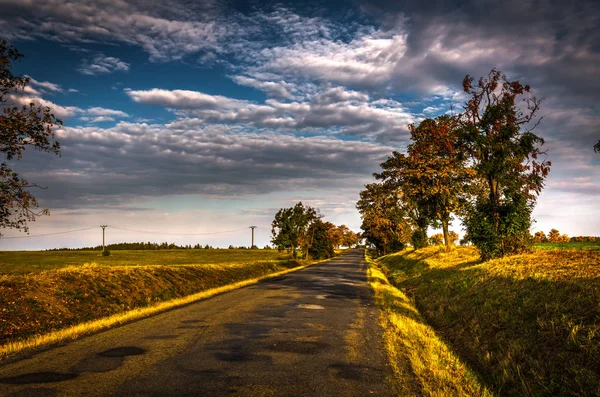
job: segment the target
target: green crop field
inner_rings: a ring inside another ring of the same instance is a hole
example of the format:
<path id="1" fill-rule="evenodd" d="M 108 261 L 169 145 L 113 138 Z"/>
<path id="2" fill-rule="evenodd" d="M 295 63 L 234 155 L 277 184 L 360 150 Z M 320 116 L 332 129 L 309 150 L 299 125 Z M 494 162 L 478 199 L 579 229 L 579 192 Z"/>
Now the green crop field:
<path id="1" fill-rule="evenodd" d="M 276 250 L 211 249 L 199 249 L 189 250 L 176 249 L 172 250 L 112 250 L 110 256 L 103 257 L 100 251 L 0 251 L 0 274 L 19 274 L 36 272 L 94 263 L 101 266 L 143 266 L 225 264 L 262 262 L 269 261 L 280 261 L 288 259 L 288 255 L 280 253 Z"/>
<path id="2" fill-rule="evenodd" d="M 538 243 L 533 246 L 535 250 L 600 250 L 600 242 L 560 242 L 556 243 Z"/>

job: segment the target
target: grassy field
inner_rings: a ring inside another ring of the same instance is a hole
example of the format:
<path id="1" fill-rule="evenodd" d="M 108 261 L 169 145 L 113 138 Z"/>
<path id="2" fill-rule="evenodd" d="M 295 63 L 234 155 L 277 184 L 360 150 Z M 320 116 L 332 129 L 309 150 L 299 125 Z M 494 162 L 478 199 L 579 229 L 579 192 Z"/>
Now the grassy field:
<path id="1" fill-rule="evenodd" d="M 239 285 L 307 264 L 294 261 L 274 250 L 212 250 L 115 251 L 108 257 L 103 257 L 96 251 L 1 252 L 2 262 L 0 276 L 0 347 L 0 351 L 14 351 L 13 346 L 23 345 L 23 341 L 85 323 L 91 324 L 100 319 L 117 316 L 117 322 L 130 317 L 127 313 L 134 311 L 150 313 L 146 308 L 159 305 L 160 311 L 167 307 L 160 303 L 175 300 L 187 302 L 186 297 L 216 288 Z"/>
<path id="2" fill-rule="evenodd" d="M 285 260 L 289 257 L 284 253 L 280 253 L 276 250 L 252 250 L 218 249 L 182 250 L 177 249 L 173 250 L 112 250 L 110 256 L 103 257 L 100 251 L 0 251 L 0 274 L 22 274 L 57 269 L 72 266 L 79 266 L 88 263 L 94 263 L 100 266 L 120 266 L 191 265 L 245 263 Z"/>
<path id="3" fill-rule="evenodd" d="M 559 243 L 542 243 L 534 244 L 533 248 L 536 250 L 600 250 L 600 242 L 561 242 Z"/>
<path id="4" fill-rule="evenodd" d="M 393 383 L 395 394 L 403 396 L 492 396 L 489 390 L 481 384 L 478 378 L 424 320 L 415 307 L 414 302 L 402 292 L 390 284 L 386 277 L 367 254 L 369 284 L 373 287 L 376 304 L 381 309 L 380 320 L 383 330 L 384 341 L 395 377 Z"/>
<path id="5" fill-rule="evenodd" d="M 393 285 L 398 287 L 415 305 L 419 313 L 434 330 L 469 367 L 473 369 L 486 387 L 494 394 L 514 396 L 562 395 L 583 396 L 600 394 L 600 252 L 592 250 L 547 250 L 480 263 L 475 248 L 458 248 L 445 254 L 436 246 L 417 251 L 409 250 L 379 258 L 377 262 Z"/>

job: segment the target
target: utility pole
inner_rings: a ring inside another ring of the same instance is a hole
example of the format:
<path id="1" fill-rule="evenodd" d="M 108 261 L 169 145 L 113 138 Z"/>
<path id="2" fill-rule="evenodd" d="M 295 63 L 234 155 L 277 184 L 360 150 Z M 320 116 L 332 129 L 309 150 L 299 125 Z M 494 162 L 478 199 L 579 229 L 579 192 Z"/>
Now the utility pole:
<path id="1" fill-rule="evenodd" d="M 252 241 L 251 250 L 254 246 L 254 229 L 258 227 L 256 226 L 250 226 L 249 228 L 253 229 L 252 230 Z"/>
<path id="2" fill-rule="evenodd" d="M 106 225 L 100 225 L 100 227 L 101 227 L 103 231 L 102 244 L 102 248 L 103 248 L 102 250 L 104 253 L 105 249 L 105 228 L 108 226 Z"/>

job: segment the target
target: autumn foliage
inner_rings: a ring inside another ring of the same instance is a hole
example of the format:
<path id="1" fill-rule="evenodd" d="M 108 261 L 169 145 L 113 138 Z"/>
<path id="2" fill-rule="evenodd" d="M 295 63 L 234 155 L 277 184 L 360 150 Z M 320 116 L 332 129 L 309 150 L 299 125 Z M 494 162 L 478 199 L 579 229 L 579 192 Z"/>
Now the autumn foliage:
<path id="1" fill-rule="evenodd" d="M 411 235 L 410 243 L 417 249 L 425 246 L 430 242 L 437 243 L 437 238 L 427 240 L 426 230 L 429 226 L 441 228 L 445 247 L 449 248 L 452 242 L 448 228 L 453 216 L 461 219 L 471 242 L 478 248 L 483 260 L 521 252 L 527 249 L 531 242 L 529 230 L 532 223 L 531 214 L 550 168 L 550 162 L 543 159 L 545 153 L 540 149 L 545 141 L 532 132 L 539 122 L 536 118 L 540 103 L 531 93 L 530 87 L 517 81 L 511 81 L 493 68 L 488 76 L 475 82 L 468 74 L 463 81 L 463 90 L 469 96 L 462 113 L 423 120 L 417 125 L 409 125 L 411 140 L 406 153 L 394 152 L 381 166 L 382 172 L 373 174 L 381 183 L 366 185 L 357 206 L 362 216 L 364 237 L 382 253 L 401 247 L 409 241 L 405 235 Z"/>

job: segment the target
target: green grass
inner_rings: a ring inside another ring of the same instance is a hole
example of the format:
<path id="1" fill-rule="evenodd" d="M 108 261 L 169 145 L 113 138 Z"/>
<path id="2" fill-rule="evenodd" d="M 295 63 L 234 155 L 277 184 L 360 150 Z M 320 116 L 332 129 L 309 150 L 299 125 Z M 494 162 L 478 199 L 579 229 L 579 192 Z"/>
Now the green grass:
<path id="1" fill-rule="evenodd" d="M 474 247 L 459 248 L 447 253 L 441 252 L 437 246 L 416 251 L 409 250 L 379 258 L 377 262 L 391 283 L 400 289 L 413 301 L 421 316 L 466 364 L 475 371 L 492 393 L 511 396 L 566 395 L 579 396 L 600 395 L 600 285 L 600 251 L 572 250 L 539 251 L 481 263 Z"/>
<path id="2" fill-rule="evenodd" d="M 559 243 L 538 243 L 533 245 L 534 250 L 600 250 L 600 242 L 561 242 Z"/>
<path id="3" fill-rule="evenodd" d="M 0 251 L 0 274 L 20 274 L 51 270 L 73 266 L 79 266 L 89 263 L 94 263 L 100 266 L 138 266 L 175 265 L 191 265 L 245 263 L 286 260 L 288 256 L 284 253 L 280 253 L 276 250 L 251 250 L 217 249 L 185 250 L 112 250 L 110 256 L 102 256 L 100 251 Z"/>

